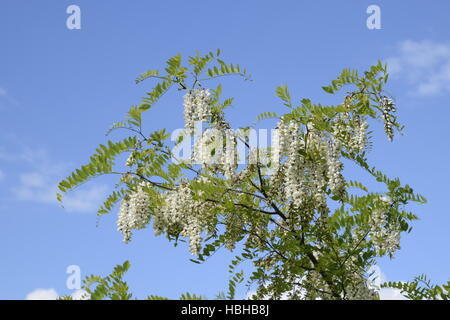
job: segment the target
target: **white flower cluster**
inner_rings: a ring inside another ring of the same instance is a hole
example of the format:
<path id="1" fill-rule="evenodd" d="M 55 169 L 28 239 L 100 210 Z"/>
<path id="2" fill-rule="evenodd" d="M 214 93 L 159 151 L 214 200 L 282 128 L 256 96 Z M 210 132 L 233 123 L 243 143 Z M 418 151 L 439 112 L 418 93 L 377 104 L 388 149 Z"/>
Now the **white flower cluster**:
<path id="1" fill-rule="evenodd" d="M 390 205 L 391 200 L 383 196 L 380 200 L 384 203 L 380 208 L 377 208 L 372 211 L 371 216 L 370 223 L 371 227 L 369 235 L 373 242 L 379 254 L 383 251 L 388 253 L 392 258 L 396 250 L 400 249 L 400 229 L 398 224 L 392 223 L 387 221 L 387 213 L 388 211 L 386 207 Z"/>
<path id="2" fill-rule="evenodd" d="M 329 147 L 327 151 L 327 160 L 328 168 L 327 172 L 328 182 L 331 190 L 334 194 L 338 194 L 342 192 L 342 189 L 344 185 L 344 180 L 342 175 L 342 171 L 343 167 L 341 160 L 340 162 L 341 143 L 338 141 L 334 141 Z"/>
<path id="3" fill-rule="evenodd" d="M 377 288 L 374 288 L 371 282 L 365 279 L 363 275 L 355 271 L 356 267 L 353 262 L 346 261 L 346 269 L 349 269 L 348 275 L 352 275 L 349 278 L 345 279 L 345 289 L 340 294 L 341 298 L 349 300 L 374 300 L 378 298 Z M 304 297 L 309 300 L 323 300 L 337 299 L 332 293 L 332 289 L 320 273 L 314 270 L 308 273 L 301 281 L 302 287 L 306 290 Z M 336 282 L 336 289 L 341 290 L 342 288 L 340 284 Z"/>
<path id="4" fill-rule="evenodd" d="M 189 130 L 190 133 L 193 133 L 195 129 L 195 123 L 198 121 L 206 121 L 210 119 L 211 113 L 211 94 L 209 90 L 201 88 L 202 89 L 196 89 L 188 90 L 184 97 L 184 116 L 185 128 Z"/>
<path id="5" fill-rule="evenodd" d="M 382 100 L 381 104 L 382 112 L 382 118 L 384 122 L 384 128 L 385 132 L 388 137 L 388 138 L 391 142 L 393 139 L 394 133 L 393 128 L 392 113 L 396 112 L 395 104 L 393 100 L 387 97 L 383 97 Z"/>
<path id="6" fill-rule="evenodd" d="M 303 157 L 298 154 L 302 146 L 302 142 L 298 131 L 299 129 L 298 124 L 291 122 L 287 130 L 280 124 L 281 131 L 280 134 L 280 144 L 282 145 L 281 150 L 287 147 L 286 173 L 285 174 L 285 191 L 287 199 L 292 199 L 292 203 L 298 208 L 303 202 L 306 190 L 304 180 L 304 172 L 306 163 Z"/>
<path id="7" fill-rule="evenodd" d="M 367 145 L 367 131 L 368 125 L 366 119 L 363 117 L 358 117 L 356 116 L 352 118 L 347 114 L 341 114 L 335 122 L 333 126 L 333 135 L 345 145 L 349 151 L 355 152 L 357 153 L 362 152 Z"/>
<path id="8" fill-rule="evenodd" d="M 226 133 L 226 140 L 224 160 L 224 168 L 225 176 L 227 179 L 231 179 L 234 175 L 237 168 L 238 162 L 237 144 L 236 141 L 237 138 L 233 130 L 227 130 Z"/>
<path id="9" fill-rule="evenodd" d="M 134 156 L 134 152 L 132 152 L 127 159 L 125 165 L 129 167 L 133 165 L 135 161 Z"/>
<path id="10" fill-rule="evenodd" d="M 209 165 L 220 163 L 221 158 L 223 149 L 223 138 L 219 130 L 215 129 L 208 129 L 203 132 L 198 138 L 195 142 L 194 148 L 192 156 L 192 160 L 196 163 L 200 164 L 204 167 L 207 167 Z"/>
<path id="11" fill-rule="evenodd" d="M 343 286 L 345 289 L 340 293 L 342 298 L 353 300 L 373 300 L 378 298 L 377 288 L 372 284 L 374 283 L 364 277 L 364 272 L 358 266 L 357 256 L 349 256 L 342 268 L 347 271 L 345 272 L 349 276 L 344 280 L 341 279 L 342 285 L 337 282 L 335 289 L 341 290 Z M 313 295 L 309 299 L 331 299 L 336 298 L 331 295 L 332 290 L 321 274 L 316 271 L 311 271 L 305 279 L 305 283 L 309 289 L 308 292 Z M 313 252 L 316 259 L 319 260 L 320 256 L 317 251 Z M 317 291 L 318 287 L 325 291 Z"/>
<path id="12" fill-rule="evenodd" d="M 360 152 L 363 151 L 367 144 L 367 134 L 368 124 L 366 120 L 364 119 L 358 119 L 357 126 L 357 128 L 354 141 L 356 141 L 355 142 L 352 147 L 356 152 Z"/>
<path id="13" fill-rule="evenodd" d="M 200 164 L 204 167 L 213 167 L 214 165 L 218 165 L 223 169 L 225 177 L 228 179 L 233 178 L 238 162 L 237 143 L 236 142 L 237 137 L 234 131 L 230 129 L 221 130 L 214 128 L 205 130 L 195 143 L 193 155 L 193 162 Z"/>
<path id="14" fill-rule="evenodd" d="M 149 197 L 146 191 L 144 190 L 145 184 L 138 185 L 137 191 L 131 193 L 123 198 L 121 203 L 117 222 L 118 230 L 122 233 L 123 237 L 123 241 L 127 243 L 131 240 L 132 232 L 133 229 L 138 230 L 144 228 L 147 224 L 150 218 L 149 203 Z"/>
<path id="15" fill-rule="evenodd" d="M 191 160 L 195 163 L 200 164 L 205 167 L 218 167 L 214 165 L 221 165 L 225 176 L 228 180 L 234 176 L 238 161 L 237 145 L 236 141 L 237 137 L 237 133 L 230 129 L 229 124 L 224 120 L 222 115 L 217 114 L 213 127 L 201 132 L 195 143 Z M 184 115 L 185 129 L 192 135 L 195 131 L 195 126 L 198 121 L 210 121 L 212 113 L 212 98 L 209 89 L 200 88 L 196 89 L 188 90 L 184 97 Z"/>
<path id="16" fill-rule="evenodd" d="M 154 219 L 154 228 L 157 235 L 167 232 L 169 234 L 181 234 L 181 236 L 189 238 L 189 246 L 190 250 L 193 255 L 198 255 L 201 245 L 201 232 L 203 231 L 205 219 L 210 213 L 211 206 L 205 201 L 194 200 L 192 192 L 188 184 L 184 181 L 175 189 L 166 193 L 164 197 L 164 204 L 159 207 Z"/>
<path id="17" fill-rule="evenodd" d="M 371 288 L 369 281 L 365 279 L 362 275 L 354 275 L 353 279 L 354 278 L 346 288 L 346 294 L 347 294 L 346 298 L 350 300 L 374 300 L 378 298 L 378 292 L 373 288 Z"/>
<path id="18" fill-rule="evenodd" d="M 332 192 L 336 194 L 342 192 L 344 185 L 344 180 L 341 173 L 343 168 L 342 163 L 340 159 L 342 146 L 340 142 L 327 137 L 316 129 L 309 123 L 307 127 L 307 132 L 302 132 L 299 124 L 292 121 L 288 123 L 281 121 L 277 124 L 277 132 L 274 136 L 272 150 L 274 163 L 277 159 L 283 164 L 276 167 L 271 179 L 272 184 L 278 190 L 272 190 L 272 193 L 281 196 L 280 201 L 291 200 L 293 205 L 297 208 L 312 200 L 318 208 L 326 208 L 325 186 L 328 185 Z M 312 157 L 304 157 L 306 152 Z M 282 194 L 278 191 L 284 191 L 284 200 Z"/>

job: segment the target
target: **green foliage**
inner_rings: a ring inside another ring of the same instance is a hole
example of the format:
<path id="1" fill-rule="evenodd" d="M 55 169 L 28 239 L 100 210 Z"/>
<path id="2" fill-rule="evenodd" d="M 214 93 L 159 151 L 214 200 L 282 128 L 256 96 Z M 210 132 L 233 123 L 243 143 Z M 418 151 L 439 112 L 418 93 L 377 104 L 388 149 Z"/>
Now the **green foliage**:
<path id="1" fill-rule="evenodd" d="M 84 300 L 130 300 L 133 298 L 133 294 L 131 293 L 127 284 L 123 279 L 124 275 L 130 268 L 130 261 L 126 261 L 122 264 L 116 265 L 111 273 L 105 277 L 94 275 L 89 276 L 84 279 L 82 288 L 85 292 L 81 298 Z M 206 299 L 205 297 L 189 293 L 183 293 L 179 300 L 202 300 Z M 145 300 L 169 300 L 168 298 L 155 295 L 149 295 Z M 59 300 L 73 300 L 72 296 L 67 295 L 59 297 Z"/>
<path id="2" fill-rule="evenodd" d="M 76 170 L 68 177 L 60 182 L 58 186 L 59 190 L 64 193 L 89 180 L 100 175 L 111 173 L 115 158 L 120 154 L 136 147 L 137 141 L 136 137 L 128 137 L 118 142 L 107 141 L 109 142 L 105 145 L 101 144 L 96 150 L 96 153 L 91 156 L 89 163 Z M 60 201 L 62 198 L 61 194 L 57 194 Z"/>
<path id="3" fill-rule="evenodd" d="M 113 191 L 106 199 L 103 203 L 98 211 L 98 214 L 105 214 L 110 212 L 118 201 L 123 198 L 126 193 L 126 189 L 122 189 L 118 191 Z"/>
<path id="4" fill-rule="evenodd" d="M 357 121 L 384 120 L 387 137 L 392 138 L 394 129 L 401 131 L 402 127 L 397 121 L 395 110 L 387 108 L 384 87 L 388 79 L 386 66 L 379 62 L 363 74 L 346 68 L 323 90 L 331 94 L 338 94 L 345 87 L 345 101 L 336 105 L 323 105 L 304 98 L 295 103 L 286 85 L 279 86 L 275 92 L 285 107 L 286 113 L 264 112 L 257 117 L 257 121 L 272 119 L 285 123 L 294 123 L 301 129 L 298 133 L 305 146 L 295 151 L 305 162 L 320 166 L 324 160 L 318 147 L 307 147 L 313 129 L 343 146 L 339 155 L 372 177 L 384 189 L 374 193 L 359 181 L 345 179 L 340 192 L 333 191 L 328 180 L 319 188 L 326 200 L 324 205 L 317 207 L 309 189 L 301 206 L 293 205 L 291 199 L 284 199 L 278 195 L 284 190 L 273 179 L 274 164 L 258 152 L 256 163 L 250 163 L 228 179 L 224 167 L 213 165 L 200 166 L 185 162 L 170 162 L 174 155 L 167 139 L 171 136 L 163 129 L 148 133 L 142 127 L 143 113 L 153 107 L 170 88 L 175 87 L 180 91 L 189 92 L 193 89 L 205 88 L 204 84 L 223 76 L 237 75 L 249 80 L 246 70 L 235 64 L 224 63 L 218 50 L 204 55 L 190 56 L 186 65 L 179 54 L 167 60 L 164 70 L 151 69 L 137 77 L 137 84 L 147 80 L 157 81 L 152 90 L 146 94 L 139 105 L 131 107 L 124 120 L 114 124 L 108 133 L 119 128 L 128 130 L 131 136 L 118 142 L 108 141 L 107 145 L 101 145 L 91 157 L 89 163 L 76 170 L 59 184 L 59 190 L 64 193 L 95 177 L 107 174 L 119 175 L 116 189 L 106 199 L 98 213 L 103 214 L 110 212 L 118 201 L 125 199 L 143 183 L 149 198 L 148 208 L 151 216 L 156 215 L 159 208 L 165 204 L 165 196 L 183 185 L 188 184 L 192 199 L 211 209 L 201 220 L 202 233 L 201 250 L 193 262 L 202 264 L 223 247 L 238 253 L 229 266 L 230 276 L 226 298 L 234 300 L 237 286 L 245 280 L 244 272 L 235 270 L 237 266 L 247 261 L 255 268 L 247 280 L 247 286 L 256 285 L 258 289 L 254 297 L 279 299 L 287 294 L 293 299 L 306 298 L 300 293 L 307 289 L 307 298 L 351 299 L 346 289 L 357 285 L 356 275 L 364 274 L 377 258 L 393 254 L 384 248 L 377 248 L 369 234 L 374 213 L 382 209 L 386 214 L 385 227 L 398 226 L 400 232 L 411 231 L 410 222 L 418 217 L 404 209 L 410 202 L 425 203 L 425 198 L 397 178 L 391 178 L 370 165 L 367 156 L 370 145 L 364 150 L 356 150 L 348 137 L 354 135 Z M 131 298 L 126 285 L 120 278 L 128 267 L 123 265 L 107 278 L 93 277 L 87 280 L 88 287 L 93 298 Z M 207 124 L 208 128 L 231 128 L 225 117 L 225 109 L 233 104 L 233 98 L 221 99 L 223 87 L 218 83 L 211 91 L 211 114 Z M 175 225 L 162 231 L 168 239 L 176 244 L 183 240 L 182 226 Z M 235 139 L 249 148 L 249 132 L 252 127 L 242 127 Z M 129 157 L 124 167 L 114 168 L 116 158 L 123 153 Z M 195 299 L 203 297 L 186 294 L 181 299 Z M 320 284 L 320 288 L 305 284 L 313 280 Z M 211 151 L 212 156 L 224 147 L 220 145 Z M 149 296 L 148 299 L 165 299 L 158 296 Z M 342 125 L 344 129 L 336 131 L 337 125 Z M 184 141 L 183 135 L 176 143 Z M 95 283 L 96 289 L 89 289 Z"/>
<path id="5" fill-rule="evenodd" d="M 244 281 L 244 273 L 245 272 L 241 271 L 234 274 L 229 281 L 228 288 L 228 292 L 227 299 L 230 300 L 234 300 L 235 298 L 236 286 Z"/>
<path id="6" fill-rule="evenodd" d="M 324 91 L 328 93 L 333 94 L 340 90 L 344 85 L 349 85 L 361 82 L 360 81 L 358 71 L 349 69 L 344 69 L 341 73 L 336 79 L 332 81 L 330 85 L 322 87 Z M 381 62 L 376 66 L 372 67 L 370 73 L 366 73 L 367 79 L 371 78 L 372 79 L 375 74 L 382 70 Z"/>
<path id="7" fill-rule="evenodd" d="M 260 114 L 259 114 L 256 119 L 255 123 L 261 121 L 268 119 L 277 119 L 280 117 L 274 112 L 264 112 Z"/>
<path id="8" fill-rule="evenodd" d="M 285 103 L 284 105 L 290 108 L 292 108 L 292 103 L 290 94 L 288 90 L 288 86 L 286 85 L 281 86 L 277 87 L 276 92 L 277 97 L 278 97 L 284 101 Z"/>
<path id="9" fill-rule="evenodd" d="M 127 114 L 126 120 L 114 123 L 107 133 L 108 136 L 112 131 L 120 128 L 129 130 L 135 135 L 118 142 L 107 141 L 107 145 L 101 144 L 94 155 L 90 157 L 89 163 L 76 170 L 68 177 L 60 182 L 58 187 L 61 192 L 57 194 L 58 201 L 62 201 L 63 194 L 95 177 L 107 174 L 118 174 L 122 177 L 128 173 L 113 171 L 114 160 L 119 154 L 134 151 L 135 157 L 135 163 L 139 163 L 139 170 L 135 174 L 141 178 L 145 174 L 151 174 L 161 177 L 169 183 L 180 174 L 180 170 L 184 165 L 177 166 L 173 165 L 167 167 L 170 171 L 165 174 L 164 167 L 171 155 L 169 149 L 162 150 L 163 143 L 170 135 L 165 133 L 165 130 L 157 131 L 146 137 L 142 131 L 142 112 L 149 110 L 174 84 L 178 85 L 180 90 L 187 89 L 186 80 L 189 69 L 182 65 L 182 55 L 178 54 L 167 60 L 164 75 L 158 70 L 152 69 L 138 76 L 136 83 L 152 78 L 160 80 L 142 101 L 140 105 L 131 107 Z M 204 56 L 189 57 L 189 65 L 193 67 L 195 78 L 194 85 L 200 81 L 199 76 L 204 72 L 210 77 L 202 80 L 203 82 L 219 76 L 232 75 L 239 75 L 249 79 L 245 69 L 241 70 L 240 65 L 227 64 L 218 58 L 220 54 L 220 49 L 214 53 L 210 52 Z M 122 191 L 114 192 L 108 197 L 99 211 L 100 215 L 109 212 L 117 201 L 127 193 Z M 232 104 L 233 98 L 225 99 L 223 103 L 218 102 L 221 91 L 221 85 L 216 90 L 216 108 L 219 112 Z M 155 148 L 141 151 L 144 142 Z M 206 66 L 214 61 L 215 65 L 205 71 Z M 152 164 L 148 168 L 144 163 Z M 131 181 L 127 186 L 134 185 Z"/>
<path id="10" fill-rule="evenodd" d="M 150 295 L 145 299 L 148 300 L 169 300 L 168 298 L 155 295 Z"/>
<path id="11" fill-rule="evenodd" d="M 429 279 L 425 275 L 421 275 L 414 278 L 414 280 L 410 282 L 389 282 L 382 284 L 382 288 L 392 288 L 399 289 L 404 296 L 409 299 L 414 300 L 450 300 L 450 281 L 440 286 L 438 285 L 433 285 Z"/>
<path id="12" fill-rule="evenodd" d="M 202 296 L 188 293 L 185 293 L 181 295 L 180 300 L 204 300 L 206 299 Z"/>
<path id="13" fill-rule="evenodd" d="M 130 300 L 133 295 L 129 292 L 129 288 L 127 284 L 123 279 L 124 274 L 128 271 L 130 265 L 129 261 L 125 261 L 123 264 L 115 266 L 112 273 L 105 277 L 93 275 L 87 277 L 83 282 L 82 288 L 85 292 L 82 297 L 83 300 Z M 59 297 L 60 300 L 73 300 L 72 296 L 66 296 Z"/>

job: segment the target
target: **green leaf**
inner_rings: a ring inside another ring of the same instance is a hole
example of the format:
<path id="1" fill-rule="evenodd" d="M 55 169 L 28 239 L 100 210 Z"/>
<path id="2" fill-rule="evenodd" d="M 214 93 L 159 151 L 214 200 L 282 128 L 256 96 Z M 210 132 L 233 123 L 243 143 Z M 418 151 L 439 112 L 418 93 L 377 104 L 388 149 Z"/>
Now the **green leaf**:
<path id="1" fill-rule="evenodd" d="M 334 92 L 332 87 L 324 86 L 321 88 L 326 92 L 331 94 L 335 93 Z"/>
<path id="2" fill-rule="evenodd" d="M 290 108 L 292 108 L 292 103 L 290 93 L 289 93 L 287 85 L 283 85 L 276 88 L 276 95 L 286 103 L 284 105 Z"/>

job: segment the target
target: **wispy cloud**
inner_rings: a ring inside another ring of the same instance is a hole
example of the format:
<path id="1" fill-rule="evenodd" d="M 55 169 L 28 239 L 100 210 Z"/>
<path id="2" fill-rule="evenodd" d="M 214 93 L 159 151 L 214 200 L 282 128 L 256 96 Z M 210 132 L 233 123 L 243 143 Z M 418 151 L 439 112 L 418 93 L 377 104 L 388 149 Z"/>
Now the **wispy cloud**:
<path id="1" fill-rule="evenodd" d="M 19 105 L 19 102 L 12 96 L 11 96 L 8 92 L 5 87 L 0 86 L 0 108 L 5 107 L 11 106 L 15 106 Z"/>
<path id="2" fill-rule="evenodd" d="M 432 96 L 445 93 L 450 92 L 450 43 L 440 43 L 426 40 L 422 41 L 418 41 L 406 40 L 398 44 L 396 54 L 386 59 L 390 73 L 398 77 L 406 79 L 412 87 L 412 92 L 421 96 Z"/>
<path id="3" fill-rule="evenodd" d="M 96 185 L 87 189 L 74 191 L 72 194 L 67 195 L 64 199 L 64 206 L 67 211 L 72 212 L 85 212 L 90 213 L 95 212 L 99 207 L 101 200 L 105 198 L 107 191 L 107 187 L 103 185 Z"/>
<path id="4" fill-rule="evenodd" d="M 58 192 L 57 181 L 58 176 L 45 175 L 41 172 L 37 171 L 35 172 L 25 173 L 20 175 L 20 183 L 18 186 L 11 188 L 18 200 L 52 204 L 58 204 L 56 197 L 56 193 Z M 106 186 L 102 186 L 95 185 L 88 188 L 76 190 L 64 198 L 64 208 L 69 212 L 95 212 L 101 200 L 105 197 L 107 190 Z"/>
<path id="5" fill-rule="evenodd" d="M 10 162 L 19 163 L 24 171 L 18 174 L 17 184 L 11 186 L 10 190 L 17 200 L 47 204 L 52 205 L 60 205 L 56 199 L 57 187 L 58 182 L 63 178 L 69 168 L 68 164 L 55 161 L 49 156 L 46 150 L 42 149 L 37 149 L 25 148 L 22 152 L 16 153 L 10 153 L 0 150 L 0 160 Z M 105 196 L 108 188 L 104 185 L 92 184 L 86 187 L 82 187 L 68 194 L 64 199 L 64 207 L 67 212 L 95 212 L 102 200 Z"/>

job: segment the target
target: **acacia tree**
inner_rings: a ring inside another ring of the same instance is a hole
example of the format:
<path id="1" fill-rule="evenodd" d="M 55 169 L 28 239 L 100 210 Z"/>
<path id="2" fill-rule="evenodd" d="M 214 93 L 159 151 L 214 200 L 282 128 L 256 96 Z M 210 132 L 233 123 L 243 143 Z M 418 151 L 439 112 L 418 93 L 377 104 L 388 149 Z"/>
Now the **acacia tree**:
<path id="1" fill-rule="evenodd" d="M 424 203 L 426 199 L 396 178 L 390 178 L 369 164 L 367 154 L 371 146 L 371 126 L 381 119 L 389 141 L 403 127 L 397 122 L 395 104 L 385 93 L 384 86 L 388 80 L 386 66 L 379 62 L 364 73 L 346 69 L 328 86 L 322 87 L 326 92 L 340 97 L 342 102 L 333 106 L 325 106 L 306 99 L 294 102 L 286 86 L 277 87 L 276 93 L 284 107 L 285 113 L 266 112 L 257 117 L 258 121 L 270 118 L 275 123 L 270 146 L 255 144 L 255 124 L 233 130 L 224 113 L 233 102 L 233 98 L 221 99 L 222 87 L 218 82 L 222 76 L 236 75 L 248 80 L 250 76 L 240 66 L 223 62 L 218 51 L 192 56 L 183 64 L 180 54 L 170 58 L 164 71 L 150 70 L 136 78 L 137 83 L 150 79 L 159 81 L 138 106 L 132 106 L 124 121 L 114 124 L 110 130 L 127 129 L 131 135 L 122 140 L 101 145 L 85 164 L 59 183 L 58 199 L 62 201 L 62 194 L 94 177 L 113 174 L 119 176 L 116 188 L 99 209 L 99 215 L 108 214 L 120 201 L 117 225 L 126 242 L 131 240 L 132 232 L 152 224 L 157 235 L 165 235 L 170 242 L 188 241 L 194 262 L 201 263 L 222 247 L 237 253 L 229 268 L 234 273 L 229 284 L 229 298 L 233 297 L 236 284 L 246 278 L 249 284 L 258 287 L 253 298 L 328 299 L 377 299 L 378 295 L 368 282 L 369 270 L 379 257 L 392 256 L 400 247 L 400 235 L 411 230 L 410 223 L 416 216 L 404 208 L 410 201 Z M 173 142 L 165 129 L 148 132 L 142 127 L 143 113 L 154 107 L 164 93 L 173 88 L 183 95 L 185 128 Z M 360 182 L 343 176 L 344 163 L 367 173 L 385 188 L 383 192 L 370 191 Z M 194 137 L 193 153 L 180 159 L 175 149 L 190 143 Z M 241 272 L 236 272 L 236 266 L 243 261 L 252 261 L 253 272 L 246 276 Z M 116 158 L 124 152 L 128 157 L 126 163 L 116 165 Z"/>

